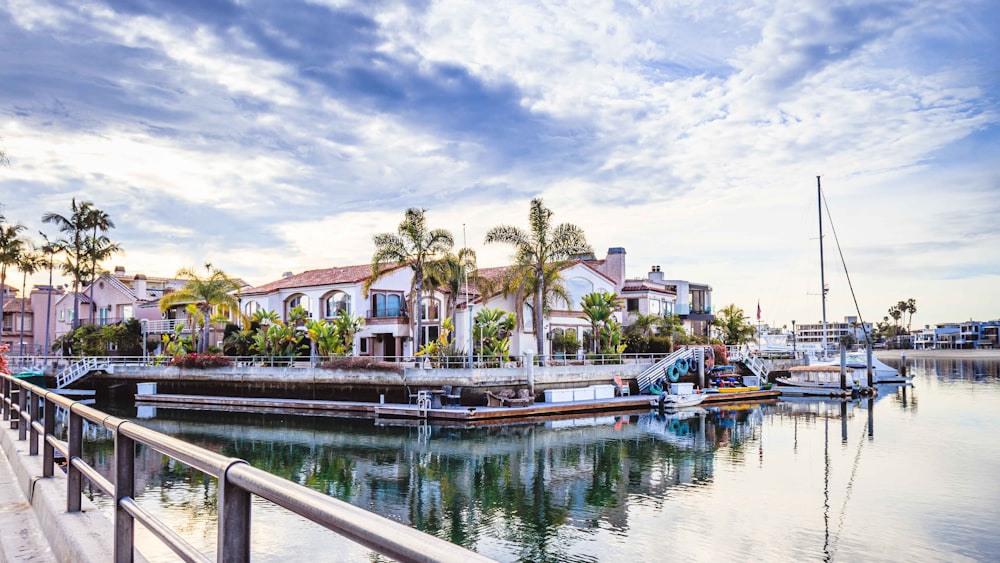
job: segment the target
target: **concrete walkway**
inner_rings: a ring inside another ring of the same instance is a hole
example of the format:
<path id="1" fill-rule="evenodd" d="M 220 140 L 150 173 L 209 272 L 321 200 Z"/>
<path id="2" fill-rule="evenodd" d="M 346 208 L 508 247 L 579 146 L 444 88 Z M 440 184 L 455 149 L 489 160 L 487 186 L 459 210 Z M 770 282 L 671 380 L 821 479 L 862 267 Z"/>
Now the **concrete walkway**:
<path id="1" fill-rule="evenodd" d="M 57 561 L 46 539 L 42 533 L 40 523 L 17 481 L 5 451 L 0 448 L 0 562 L 42 562 Z"/>

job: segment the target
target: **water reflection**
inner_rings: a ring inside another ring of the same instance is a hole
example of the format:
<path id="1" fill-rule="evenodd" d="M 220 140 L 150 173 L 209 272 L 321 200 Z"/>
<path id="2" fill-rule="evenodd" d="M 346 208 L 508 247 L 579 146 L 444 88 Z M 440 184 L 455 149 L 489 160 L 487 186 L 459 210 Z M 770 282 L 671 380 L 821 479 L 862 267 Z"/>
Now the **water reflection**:
<path id="1" fill-rule="evenodd" d="M 732 559 L 751 555 L 755 559 L 879 559 L 878 552 L 911 559 L 949 559 L 956 552 L 934 540 L 913 539 L 911 529 L 924 529 L 932 516 L 966 514 L 968 506 L 998 496 L 996 485 L 979 482 L 962 497 L 964 484 L 949 489 L 950 497 L 937 504 L 931 494 L 941 477 L 929 469 L 944 461 L 971 467 L 1000 465 L 998 449 L 965 447 L 953 396 L 928 383 L 948 381 L 990 392 L 961 397 L 962 401 L 1000 401 L 996 362 L 957 368 L 955 362 L 913 360 L 914 385 L 880 385 L 876 398 L 848 401 L 796 398 L 774 403 L 691 409 L 676 413 L 627 413 L 475 428 L 437 426 L 399 421 L 159 409 L 141 412 L 144 425 L 224 454 L 245 459 L 255 466 L 501 560 L 552 561 L 683 558 Z M 188 540 L 212 554 L 215 546 L 216 482 L 200 473 L 143 448 L 136 461 L 140 504 L 176 526 Z M 323 560 L 379 559 L 364 550 L 263 503 L 254 502 L 253 553 L 256 560 L 283 560 L 293 551 L 297 558 Z M 110 440 L 94 436 L 84 452 L 109 476 L 113 448 Z M 977 536 L 966 554 L 992 554 L 997 542 Z M 963 537 L 979 526 L 957 516 L 947 522 Z M 170 560 L 152 541 L 139 542 L 151 560 Z M 121 416 L 136 417 L 134 407 L 101 406 Z M 978 422 L 985 427 L 1000 422 L 998 414 Z M 879 523 L 879 534 L 870 534 L 872 518 Z M 986 378 L 964 377 L 981 368 Z M 986 518 L 982 528 L 999 523 L 997 518 Z"/>

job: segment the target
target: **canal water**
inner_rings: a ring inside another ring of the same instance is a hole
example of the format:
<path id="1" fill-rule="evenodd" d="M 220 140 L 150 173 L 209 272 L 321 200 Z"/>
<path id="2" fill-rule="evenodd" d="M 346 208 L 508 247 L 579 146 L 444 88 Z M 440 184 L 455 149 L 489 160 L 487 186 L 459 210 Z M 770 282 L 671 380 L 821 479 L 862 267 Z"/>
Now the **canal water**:
<path id="1" fill-rule="evenodd" d="M 164 409 L 137 411 L 133 405 L 97 405 L 120 416 L 139 417 L 148 426 L 227 455 L 236 456 L 273 473 L 503 561 L 752 560 L 980 561 L 1000 559 L 1000 362 L 909 359 L 907 367 L 915 376 L 912 386 L 884 386 L 875 400 L 849 401 L 803 400 L 709 408 L 662 417 L 653 412 L 614 414 L 472 428 L 421 426 L 400 421 Z M 200 473 L 145 449 L 137 460 L 139 503 L 173 525 L 186 539 L 215 557 L 216 482 Z M 381 558 L 325 530 L 256 499 L 253 508 L 252 558 L 257 561 L 367 561 Z M 110 474 L 111 441 L 94 435 L 84 454 Z M 137 525 L 140 549 L 151 561 L 174 561 L 173 555 Z M 92 492 L 92 499 L 110 516 L 110 501 Z"/>

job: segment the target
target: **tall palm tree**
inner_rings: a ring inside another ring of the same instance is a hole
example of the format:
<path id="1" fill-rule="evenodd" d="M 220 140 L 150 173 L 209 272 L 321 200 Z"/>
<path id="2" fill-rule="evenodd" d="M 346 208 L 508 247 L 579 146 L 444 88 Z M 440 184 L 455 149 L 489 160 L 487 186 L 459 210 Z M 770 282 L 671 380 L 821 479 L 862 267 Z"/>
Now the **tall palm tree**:
<path id="1" fill-rule="evenodd" d="M 54 212 L 46 212 L 42 218 L 42 222 L 54 224 L 65 237 L 56 242 L 61 252 L 66 253 L 65 261 L 60 265 L 63 272 L 73 278 L 74 307 L 73 324 L 74 329 L 79 326 L 79 287 L 87 272 L 86 264 L 87 234 L 91 227 L 88 219 L 91 215 L 93 204 L 87 201 L 77 202 L 74 197 L 71 201 L 71 214 L 67 217 Z"/>
<path id="2" fill-rule="evenodd" d="M 474 250 L 469 248 L 460 248 L 457 253 L 448 252 L 439 259 L 428 262 L 425 266 L 425 286 L 432 291 L 444 288 L 448 289 L 448 295 L 446 307 L 446 314 L 452 321 L 454 326 L 459 292 L 464 291 L 464 286 L 467 282 L 475 287 L 477 283 L 476 268 L 476 255 Z"/>
<path id="3" fill-rule="evenodd" d="M 420 310 L 423 294 L 426 264 L 452 249 L 454 241 L 450 232 L 443 229 L 429 230 L 426 224 L 425 210 L 417 208 L 409 208 L 397 229 L 397 233 L 386 233 L 378 234 L 373 237 L 375 248 L 371 265 L 372 275 L 366 283 L 366 290 L 389 269 L 388 265 L 409 264 L 413 272 L 411 283 L 410 323 L 415 322 L 414 353 L 418 350 L 423 338 Z"/>
<path id="4" fill-rule="evenodd" d="M 910 298 L 906 300 L 906 310 L 908 314 L 907 327 L 908 332 L 910 331 L 912 322 L 912 316 L 917 310 L 916 306 L 916 302 L 914 298 Z"/>
<path id="5" fill-rule="evenodd" d="M 515 269 L 521 270 L 527 278 L 533 279 L 535 283 L 533 290 L 533 322 L 535 331 L 537 352 L 540 356 L 544 354 L 543 297 L 546 293 L 546 265 L 563 261 L 575 255 L 592 251 L 580 227 L 566 223 L 553 226 L 551 220 L 553 212 L 543 205 L 542 199 L 536 198 L 531 201 L 529 215 L 529 232 L 515 226 L 501 225 L 489 230 L 485 239 L 485 243 L 505 243 L 514 247 Z"/>
<path id="6" fill-rule="evenodd" d="M 114 223 L 106 212 L 95 207 L 90 209 L 87 215 L 86 220 L 92 231 L 88 241 L 87 253 L 90 263 L 90 324 L 94 324 L 95 311 L 96 307 L 93 299 L 94 287 L 97 275 L 97 266 L 99 262 L 108 258 L 122 249 L 117 244 L 112 242 L 102 234 L 115 227 Z M 99 231 L 103 236 L 98 236 Z"/>
<path id="7" fill-rule="evenodd" d="M 222 306 L 227 307 L 231 310 L 238 310 L 239 304 L 238 297 L 233 294 L 241 289 L 239 282 L 229 277 L 221 270 L 213 268 L 211 264 L 205 264 L 208 275 L 202 278 L 192 270 L 187 268 L 177 271 L 177 278 L 185 281 L 184 286 L 180 289 L 164 296 L 160 300 L 159 305 L 160 311 L 165 311 L 175 304 L 194 304 L 203 317 L 203 334 L 198 343 L 197 350 L 200 354 L 207 350 L 212 310 L 215 306 Z"/>
<path id="8" fill-rule="evenodd" d="M 26 284 L 28 276 L 37 272 L 43 268 L 45 264 L 45 258 L 43 254 L 28 244 L 19 256 L 17 263 L 17 267 L 22 273 L 22 298 L 20 318 L 19 355 L 24 356 L 24 320 L 26 308 L 26 304 L 29 296 L 26 289 Z"/>
<path id="9" fill-rule="evenodd" d="M 25 230 L 26 227 L 20 224 L 6 224 L 4 219 L 0 218 L 0 318 L 2 318 L 2 313 L 5 295 L 6 274 L 9 267 L 17 267 L 18 261 L 26 246 L 26 240 L 21 236 L 21 232 Z"/>

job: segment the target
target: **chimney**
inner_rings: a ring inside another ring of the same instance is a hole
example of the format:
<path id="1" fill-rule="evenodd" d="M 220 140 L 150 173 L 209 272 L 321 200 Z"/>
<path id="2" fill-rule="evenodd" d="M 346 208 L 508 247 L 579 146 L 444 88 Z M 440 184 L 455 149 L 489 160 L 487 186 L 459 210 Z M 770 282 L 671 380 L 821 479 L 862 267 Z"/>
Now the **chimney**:
<path id="1" fill-rule="evenodd" d="M 114 273 L 115 277 L 121 277 L 125 275 L 125 267 L 123 266 L 115 266 Z"/>
<path id="2" fill-rule="evenodd" d="M 648 275 L 649 280 L 658 282 L 662 283 L 664 280 L 663 274 L 659 265 L 653 265 L 649 274 Z"/>
<path id="3" fill-rule="evenodd" d="M 143 274 L 136 274 L 133 280 L 133 289 L 138 299 L 143 300 L 149 299 L 147 292 L 147 277 Z"/>
<path id="4" fill-rule="evenodd" d="M 608 249 L 607 257 L 601 271 L 616 282 L 619 287 L 625 280 L 625 262 L 626 252 L 623 247 L 613 247 Z"/>
<path id="5" fill-rule="evenodd" d="M 282 278 L 287 278 L 292 276 L 294 274 L 290 271 L 289 271 L 282 273 Z"/>

